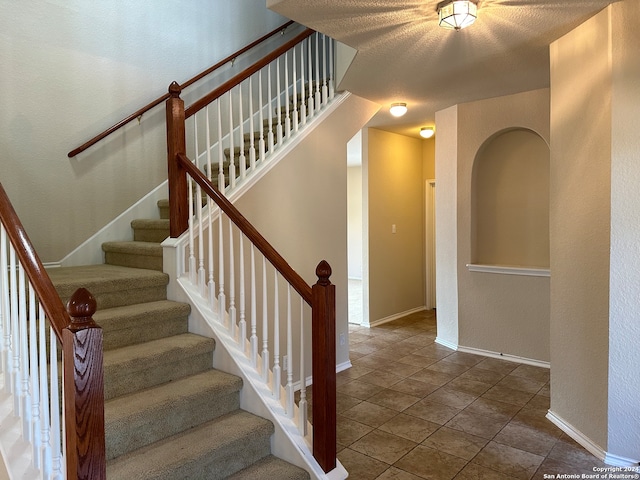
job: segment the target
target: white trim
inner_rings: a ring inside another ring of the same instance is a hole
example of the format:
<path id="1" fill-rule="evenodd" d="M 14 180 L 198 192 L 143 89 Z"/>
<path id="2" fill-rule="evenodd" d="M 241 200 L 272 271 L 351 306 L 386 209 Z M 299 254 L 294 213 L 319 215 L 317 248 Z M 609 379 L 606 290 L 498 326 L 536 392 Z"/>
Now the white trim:
<path id="1" fill-rule="evenodd" d="M 612 454 L 605 452 L 605 456 L 604 461 L 605 464 L 617 467 L 636 467 L 634 468 L 630 468 L 629 471 L 640 472 L 640 459 L 632 459 Z"/>
<path id="2" fill-rule="evenodd" d="M 426 310 L 426 306 L 418 307 L 380 319 L 370 323 L 361 325 L 361 326 L 370 327 L 378 326 L 392 321 L 406 316 L 408 315 Z"/>
<path id="3" fill-rule="evenodd" d="M 464 353 L 468 353 L 493 358 L 499 359 L 516 363 L 524 364 L 549 369 L 551 364 L 547 362 L 520 356 L 507 354 L 470 347 L 458 346 L 457 350 Z"/>
<path id="4" fill-rule="evenodd" d="M 550 277 L 550 269 L 525 267 L 516 267 L 497 265 L 467 264 L 466 266 L 470 272 L 501 274 L 527 276 Z"/>
<path id="5" fill-rule="evenodd" d="M 546 418 L 583 447 L 593 455 L 603 461 L 605 457 L 605 451 L 590 439 L 576 429 L 570 424 L 550 410 L 549 410 L 546 416 Z"/>
<path id="6" fill-rule="evenodd" d="M 451 350 L 457 351 L 459 347 L 458 346 L 457 344 L 448 341 L 443 339 L 440 337 L 436 337 L 435 342 L 436 343 L 448 348 L 453 349 Z"/>

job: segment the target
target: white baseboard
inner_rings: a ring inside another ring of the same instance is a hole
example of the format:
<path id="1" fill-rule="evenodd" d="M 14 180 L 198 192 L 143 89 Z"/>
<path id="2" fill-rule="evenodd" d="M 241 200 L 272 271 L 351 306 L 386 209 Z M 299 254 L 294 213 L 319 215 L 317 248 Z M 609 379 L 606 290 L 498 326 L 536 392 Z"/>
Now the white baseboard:
<path id="1" fill-rule="evenodd" d="M 435 342 L 436 343 L 448 348 L 449 348 L 455 351 L 458 351 L 458 345 L 456 344 L 443 339 L 440 337 L 436 337 Z"/>
<path id="2" fill-rule="evenodd" d="M 381 325 L 403 317 L 412 314 L 427 310 L 425 306 L 415 308 L 399 313 L 370 322 L 368 325 L 363 324 L 362 326 L 367 326 L 372 327 Z"/>
<path id="3" fill-rule="evenodd" d="M 464 353 L 469 353 L 502 360 L 544 368 L 550 369 L 550 363 L 548 362 L 507 354 L 470 347 L 458 346 L 457 350 Z"/>
<path id="4" fill-rule="evenodd" d="M 640 473 L 640 458 L 636 459 L 632 459 L 608 453 L 605 453 L 604 463 L 615 467 L 625 467 L 629 468 L 629 472 Z"/>
<path id="5" fill-rule="evenodd" d="M 603 461 L 605 457 L 605 451 L 599 446 L 563 419 L 550 410 L 549 410 L 546 416 L 546 418 L 583 447 L 593 455 Z"/>

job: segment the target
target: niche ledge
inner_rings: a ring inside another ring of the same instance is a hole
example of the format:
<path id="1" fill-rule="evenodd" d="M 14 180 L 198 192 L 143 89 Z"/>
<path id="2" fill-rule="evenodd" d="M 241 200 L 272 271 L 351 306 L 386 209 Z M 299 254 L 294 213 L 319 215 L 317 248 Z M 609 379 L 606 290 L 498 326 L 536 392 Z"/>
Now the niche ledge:
<path id="1" fill-rule="evenodd" d="M 474 264 L 466 264 L 467 267 L 470 272 L 476 272 L 509 275 L 531 276 L 544 277 L 550 277 L 550 269 L 546 268 L 522 267 L 496 265 Z"/>

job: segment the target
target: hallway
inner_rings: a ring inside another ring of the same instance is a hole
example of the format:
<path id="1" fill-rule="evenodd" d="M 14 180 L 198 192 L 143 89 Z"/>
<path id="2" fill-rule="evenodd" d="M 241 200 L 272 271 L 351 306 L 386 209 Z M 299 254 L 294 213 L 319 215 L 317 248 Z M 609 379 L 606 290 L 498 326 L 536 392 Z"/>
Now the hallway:
<path id="1" fill-rule="evenodd" d="M 549 371 L 545 369 L 453 351 L 435 343 L 436 325 L 434 312 L 419 312 L 371 329 L 350 324 L 351 359 L 353 367 L 337 375 L 337 399 L 338 421 L 337 429 L 338 457 L 354 480 L 383 479 L 407 480 L 430 479 L 542 479 L 544 474 L 593 474 L 593 467 L 604 465 L 544 418 L 549 406 Z"/>

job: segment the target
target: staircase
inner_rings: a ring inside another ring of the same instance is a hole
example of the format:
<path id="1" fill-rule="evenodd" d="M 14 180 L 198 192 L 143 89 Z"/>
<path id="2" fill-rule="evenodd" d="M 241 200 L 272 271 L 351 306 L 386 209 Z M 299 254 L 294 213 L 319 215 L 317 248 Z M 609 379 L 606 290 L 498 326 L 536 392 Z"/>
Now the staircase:
<path id="1" fill-rule="evenodd" d="M 106 439 L 107 475 L 108 479 L 217 479 L 221 478 L 274 479 L 309 479 L 309 473 L 270 455 L 270 438 L 274 429 L 271 422 L 239 409 L 242 379 L 211 368 L 215 343 L 213 339 L 188 333 L 189 305 L 166 300 L 168 276 L 162 272 L 162 249 L 159 243 L 168 236 L 169 227 L 165 203 L 159 205 L 161 219 L 133 221 L 134 242 L 108 242 L 103 245 L 106 264 L 53 269 L 49 274 L 64 303 L 78 287 L 86 287 L 94 296 L 99 307 L 93 319 L 103 328 L 104 342 L 105 433 Z"/>

